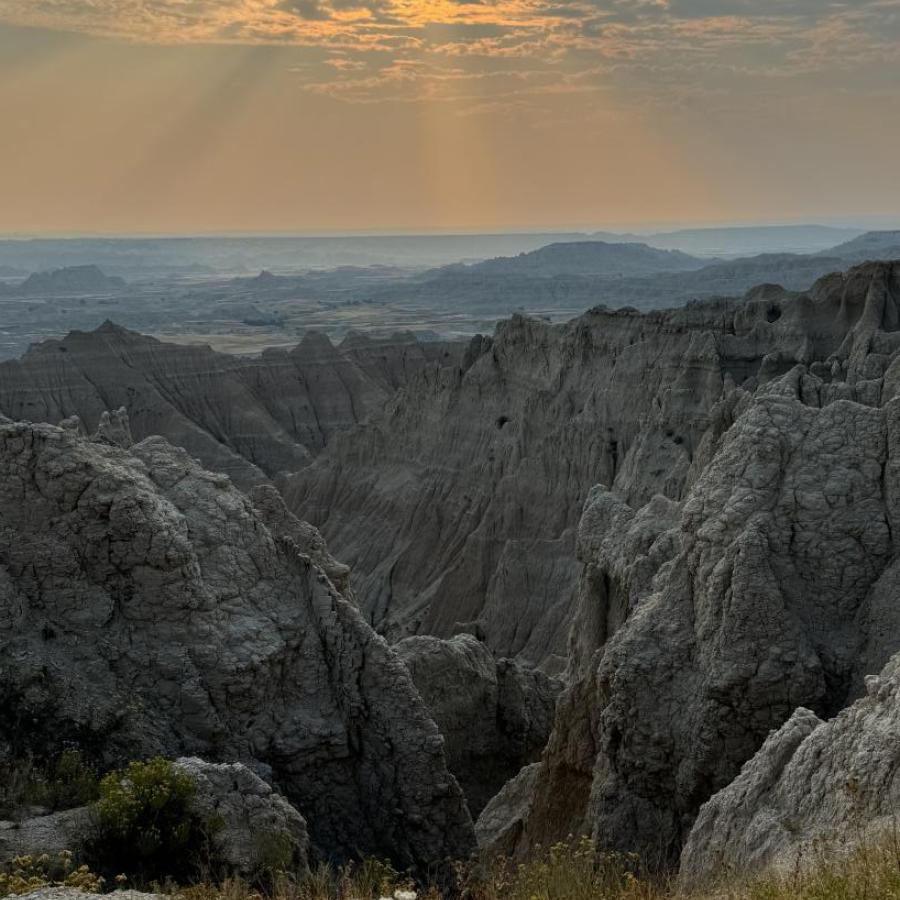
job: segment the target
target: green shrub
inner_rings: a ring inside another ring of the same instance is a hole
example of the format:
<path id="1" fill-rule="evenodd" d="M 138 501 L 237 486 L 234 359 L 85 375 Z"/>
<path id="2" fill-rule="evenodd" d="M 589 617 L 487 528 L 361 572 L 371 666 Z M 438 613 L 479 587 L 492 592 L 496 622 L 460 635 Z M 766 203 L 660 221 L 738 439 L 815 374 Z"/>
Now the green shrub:
<path id="1" fill-rule="evenodd" d="M 134 882 L 146 884 L 167 879 L 183 880 L 196 877 L 203 865 L 210 863 L 210 841 L 212 826 L 192 811 L 191 804 L 195 788 L 191 776 L 178 770 L 167 760 L 156 758 L 146 762 L 131 762 L 124 771 L 108 773 L 100 783 L 99 798 L 94 805 L 97 829 L 94 839 L 88 843 L 87 855 L 97 869 L 105 874 L 125 872 Z"/>
<path id="2" fill-rule="evenodd" d="M 273 828 L 261 830 L 254 838 L 253 857 L 258 874 L 261 878 L 270 879 L 276 874 L 291 871 L 296 863 L 294 842 L 290 834 L 282 829 Z"/>

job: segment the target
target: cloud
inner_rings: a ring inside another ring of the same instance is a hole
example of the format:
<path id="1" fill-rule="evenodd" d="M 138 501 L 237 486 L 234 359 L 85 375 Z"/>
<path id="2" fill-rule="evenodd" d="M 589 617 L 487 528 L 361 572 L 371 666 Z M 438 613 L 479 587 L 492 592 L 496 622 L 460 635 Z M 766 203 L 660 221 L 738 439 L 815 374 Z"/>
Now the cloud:
<path id="1" fill-rule="evenodd" d="M 818 73 L 834 79 L 849 72 L 872 73 L 877 67 L 896 63 L 900 44 L 900 0 L 0 0 L 0 22 L 83 32 L 94 35 L 161 44 L 228 43 L 291 45 L 322 50 L 326 60 L 305 77 L 305 89 L 351 100 L 445 96 L 447 83 L 490 83 L 501 95 L 509 86 L 511 69 L 526 74 L 525 89 L 546 92 L 552 82 L 561 90 L 598 90 L 613 83 L 622 90 L 660 97 L 688 89 L 724 89 Z"/>

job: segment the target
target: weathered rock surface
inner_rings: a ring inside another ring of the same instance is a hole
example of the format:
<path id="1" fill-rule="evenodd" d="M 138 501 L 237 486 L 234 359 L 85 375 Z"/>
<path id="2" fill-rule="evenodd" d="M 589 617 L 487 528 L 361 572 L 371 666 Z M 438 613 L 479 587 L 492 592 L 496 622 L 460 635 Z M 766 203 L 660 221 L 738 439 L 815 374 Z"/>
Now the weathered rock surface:
<path id="1" fill-rule="evenodd" d="M 801 364 L 809 368 L 803 391 L 815 391 L 817 404 L 842 395 L 870 403 L 895 342 L 894 268 L 869 266 L 821 280 L 809 294 L 793 294 L 772 286 L 755 289 L 743 300 L 711 301 L 656 313 L 596 309 L 561 327 L 517 316 L 499 325 L 494 338 L 474 341 L 460 367 L 431 372 L 391 399 L 383 414 L 340 436 L 310 466 L 283 482 L 287 504 L 319 527 L 337 556 L 351 566 L 362 610 L 379 630 L 393 638 L 422 632 L 448 638 L 464 627 L 479 634 L 496 654 L 551 668 L 561 667 L 580 569 L 574 559 L 575 531 L 589 488 L 600 481 L 637 508 L 658 493 L 680 502 L 715 447 L 715 435 L 730 425 L 729 411 L 720 405 L 736 385 L 751 391 Z M 877 331 L 866 368 L 856 364 L 849 383 L 850 345 L 860 348 Z"/>
<path id="2" fill-rule="evenodd" d="M 6 864 L 16 857 L 26 855 L 39 856 L 46 853 L 53 860 L 61 851 L 74 850 L 80 846 L 92 826 L 90 813 L 86 806 L 28 818 L 21 821 L 0 821 L 0 865 Z"/>
<path id="3" fill-rule="evenodd" d="M 592 834 L 601 845 L 639 851 L 651 865 L 674 863 L 703 801 L 730 783 L 772 730 L 782 725 L 799 705 L 830 717 L 862 693 L 864 675 L 880 669 L 900 644 L 898 615 L 897 498 L 900 494 L 900 399 L 896 396 L 894 365 L 900 346 L 900 265 L 876 265 L 821 283 L 809 296 L 789 297 L 764 289 L 735 313 L 731 343 L 744 340 L 757 302 L 764 315 L 751 330 L 761 331 L 784 320 L 805 324 L 805 361 L 759 387 L 760 371 L 738 389 L 725 383 L 683 480 L 687 493 L 681 502 L 658 495 L 645 504 L 626 476 L 616 480 L 613 491 L 595 488 L 583 514 L 578 553 L 585 564 L 572 634 L 570 684 L 559 701 L 556 724 L 536 779 L 530 811 L 520 831 L 518 850 L 580 830 Z M 789 358 L 785 339 L 777 369 Z"/>
<path id="4" fill-rule="evenodd" d="M 30 900 L 165 900 L 166 895 L 129 890 L 118 890 L 104 894 L 94 894 L 73 888 L 57 887 L 45 887 L 21 896 Z"/>
<path id="5" fill-rule="evenodd" d="M 424 636 L 414 636 L 398 642 L 394 648 L 409 670 L 415 684 L 444 737 L 448 766 L 460 783 L 474 817 L 505 783 L 525 765 L 539 759 L 552 727 L 555 701 L 562 684 L 539 671 L 528 669 L 512 660 L 495 660 L 489 649 L 472 635 L 462 634 L 448 640 Z"/>
<path id="6" fill-rule="evenodd" d="M 451 360 L 452 345 L 356 340 L 346 353 L 333 346 L 325 335 L 309 332 L 293 351 L 267 351 L 255 359 L 218 354 L 207 347 L 170 345 L 107 323 L 93 332 L 72 332 L 66 338 L 37 345 L 19 360 L 0 362 L 0 410 L 13 419 L 54 423 L 77 415 L 89 433 L 105 426 L 100 419 L 107 410 L 125 408 L 136 440 L 159 434 L 198 457 L 207 468 L 229 474 L 242 487 L 262 482 L 280 472 L 303 468 L 337 433 L 359 423 L 381 408 L 388 396 L 416 372 Z"/>
<path id="7" fill-rule="evenodd" d="M 866 695 L 826 723 L 802 707 L 777 731 L 772 733 L 757 754 L 746 764 L 737 779 L 710 799 L 701 809 L 681 856 L 680 879 L 685 886 L 709 884 L 726 873 L 755 874 L 767 869 L 794 870 L 799 866 L 814 865 L 821 855 L 852 848 L 870 840 L 891 840 L 896 831 L 896 815 L 900 804 L 900 655 L 896 655 L 880 674 L 866 677 Z"/>
<path id="8" fill-rule="evenodd" d="M 467 853 L 473 839 L 472 824 L 458 785 L 446 768 L 442 740 L 401 662 L 298 545 L 294 529 L 269 525 L 225 476 L 206 472 L 183 451 L 156 437 L 137 443 L 129 450 L 87 441 L 68 429 L 19 423 L 0 426 L 0 754 L 51 754 L 62 742 L 74 741 L 103 766 L 157 754 L 268 766 L 279 789 L 307 818 L 313 845 L 338 858 L 364 852 L 393 858 L 402 865 L 422 866 Z"/>
<path id="9" fill-rule="evenodd" d="M 196 786 L 191 802 L 192 810 L 204 819 L 217 823 L 212 837 L 216 859 L 233 872 L 248 877 L 257 874 L 266 863 L 265 854 L 270 843 L 277 841 L 281 850 L 291 857 L 279 861 L 293 871 L 301 872 L 308 869 L 309 840 L 306 822 L 297 810 L 242 763 L 212 764 L 197 758 L 181 758 L 174 763 L 177 768 L 190 775 Z"/>
<path id="10" fill-rule="evenodd" d="M 516 776 L 509 780 L 484 808 L 477 819 L 475 828 L 478 845 L 489 854 L 513 856 L 523 841 L 525 825 L 530 814 L 541 767 L 539 763 L 534 763 L 523 768 Z"/>

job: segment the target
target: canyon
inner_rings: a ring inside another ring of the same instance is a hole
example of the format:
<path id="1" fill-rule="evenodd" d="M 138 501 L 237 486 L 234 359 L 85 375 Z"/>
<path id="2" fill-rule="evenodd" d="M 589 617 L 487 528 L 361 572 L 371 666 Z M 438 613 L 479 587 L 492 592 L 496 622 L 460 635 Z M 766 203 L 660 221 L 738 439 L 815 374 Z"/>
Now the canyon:
<path id="1" fill-rule="evenodd" d="M 650 869 L 680 870 L 685 884 L 708 882 L 721 867 L 750 872 L 792 864 L 805 848 L 859 817 L 874 829 L 888 820 L 900 789 L 897 690 L 900 355 L 900 263 L 870 262 L 822 277 L 807 291 L 764 284 L 739 297 L 713 297 L 654 312 L 598 306 L 560 325 L 518 313 L 465 342 L 350 337 L 335 346 L 326 335 L 309 333 L 295 349 L 239 357 L 161 342 L 110 324 L 39 345 L 0 366 L 2 496 L 0 558 L 0 753 L 50 753 L 60 740 L 79 740 L 104 766 L 156 752 L 245 765 L 280 790 L 305 818 L 313 851 L 335 860 L 372 852 L 418 868 L 479 850 L 522 857 L 570 834 L 588 834 L 601 847 L 638 853 Z"/>

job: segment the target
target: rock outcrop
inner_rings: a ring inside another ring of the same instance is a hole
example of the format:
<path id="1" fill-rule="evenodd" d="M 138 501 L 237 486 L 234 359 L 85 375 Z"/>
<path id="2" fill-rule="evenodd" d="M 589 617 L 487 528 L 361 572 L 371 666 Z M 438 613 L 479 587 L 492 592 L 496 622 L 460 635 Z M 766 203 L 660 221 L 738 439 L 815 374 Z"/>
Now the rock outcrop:
<path id="1" fill-rule="evenodd" d="M 489 855 L 514 856 L 522 843 L 524 828 L 531 811 L 541 767 L 538 762 L 525 767 L 495 794 L 481 812 L 475 824 L 477 844 Z"/>
<path id="2" fill-rule="evenodd" d="M 425 636 L 414 636 L 398 642 L 394 648 L 409 670 L 414 683 L 444 737 L 448 765 L 463 789 L 473 816 L 477 815 L 492 796 L 525 765 L 536 761 L 544 748 L 552 726 L 555 702 L 562 683 L 539 671 L 528 669 L 512 660 L 496 660 L 485 645 L 470 634 L 462 634 L 448 640 Z"/>
<path id="3" fill-rule="evenodd" d="M 326 336 L 310 331 L 293 351 L 270 350 L 255 358 L 228 356 L 204 347 L 167 344 L 108 323 L 92 332 L 74 331 L 64 339 L 36 345 L 21 359 L 0 363 L 0 410 L 12 419 L 56 423 L 77 415 L 89 433 L 104 426 L 100 419 L 107 410 L 125 408 L 135 440 L 158 434 L 200 459 L 207 468 L 229 474 L 242 488 L 261 483 L 281 472 L 292 472 L 306 465 L 336 434 L 369 418 L 406 379 L 431 366 L 440 367 L 452 361 L 451 344 L 420 344 L 415 341 L 376 342 L 358 341 L 345 352 L 333 346 Z"/>
<path id="4" fill-rule="evenodd" d="M 45 854 L 54 860 L 61 851 L 76 851 L 89 834 L 93 825 L 89 809 L 84 806 L 47 814 L 31 816 L 19 821 L 0 821 L 0 866 L 4 866 L 17 857 L 24 856 L 40 857 Z"/>
<path id="5" fill-rule="evenodd" d="M 23 899 L 32 900 L 165 900 L 166 895 L 129 890 L 117 890 L 110 893 L 102 894 L 89 893 L 76 888 L 64 887 L 45 887 L 27 894 L 21 895 Z"/>
<path id="6" fill-rule="evenodd" d="M 681 856 L 680 879 L 684 886 L 708 886 L 726 875 L 754 875 L 767 870 L 795 871 L 799 867 L 815 865 L 823 856 L 849 850 L 871 841 L 895 840 L 900 796 L 900 655 L 895 655 L 880 675 L 866 677 L 866 694 L 830 721 L 822 722 L 813 712 L 799 707 L 781 728 L 773 732 L 737 778 L 702 807 Z"/>
<path id="7" fill-rule="evenodd" d="M 64 742 L 75 742 L 103 768 L 158 754 L 172 758 L 182 755 L 269 768 L 274 783 L 308 821 L 311 841 L 320 852 L 338 859 L 361 853 L 390 857 L 403 866 L 423 866 L 467 853 L 473 839 L 472 823 L 459 787 L 446 766 L 441 737 L 402 663 L 298 544 L 291 518 L 282 532 L 270 516 L 269 525 L 225 475 L 210 473 L 158 436 L 127 449 L 86 440 L 70 429 L 20 423 L 0 425 L 0 753 L 7 757 L 52 755 Z"/>
<path id="8" fill-rule="evenodd" d="M 579 555 L 585 564 L 572 636 L 570 683 L 558 705 L 556 725 L 537 776 L 529 813 L 520 830 L 519 849 L 576 831 L 590 832 L 602 846 L 638 851 L 651 866 L 674 863 L 703 802 L 730 783 L 767 738 L 802 705 L 821 717 L 833 716 L 863 692 L 864 676 L 881 668 L 900 644 L 897 597 L 900 476 L 900 406 L 895 375 L 900 357 L 900 265 L 876 265 L 821 283 L 809 296 L 785 297 L 773 289 L 761 290 L 733 314 L 734 335 L 704 339 L 712 349 L 732 346 L 732 360 L 751 337 L 786 320 L 805 332 L 803 356 L 785 375 L 763 378 L 768 366 L 774 376 L 800 348 L 774 338 L 759 370 L 735 389 L 723 378 L 720 401 L 710 410 L 708 431 L 695 446 L 692 465 L 684 475 L 685 499 L 659 496 L 641 504 L 635 479 L 617 478 L 613 491 L 596 488 L 580 522 Z"/>
<path id="9" fill-rule="evenodd" d="M 211 823 L 211 861 L 226 874 L 250 878 L 257 876 L 267 863 L 266 855 L 270 846 L 277 846 L 281 858 L 278 862 L 300 873 L 308 869 L 309 840 L 306 822 L 297 810 L 256 774 L 241 763 L 219 764 L 209 763 L 197 758 L 180 758 L 173 765 L 190 776 L 195 786 L 190 810 L 205 822 Z M 19 856 L 39 857 L 46 854 L 53 861 L 65 850 L 79 855 L 96 835 L 96 823 L 90 807 L 79 807 L 14 821 L 0 822 L 0 866 Z"/>
<path id="10" fill-rule="evenodd" d="M 258 875 L 268 862 L 266 855 L 270 846 L 277 846 L 281 858 L 277 862 L 293 872 L 301 873 L 308 870 L 309 837 L 305 820 L 296 809 L 246 766 L 240 763 L 212 764 L 197 758 L 180 758 L 174 765 L 193 779 L 196 788 L 191 800 L 191 809 L 205 821 L 213 821 L 216 825 L 211 837 L 213 857 L 231 873 L 247 877 Z"/>

